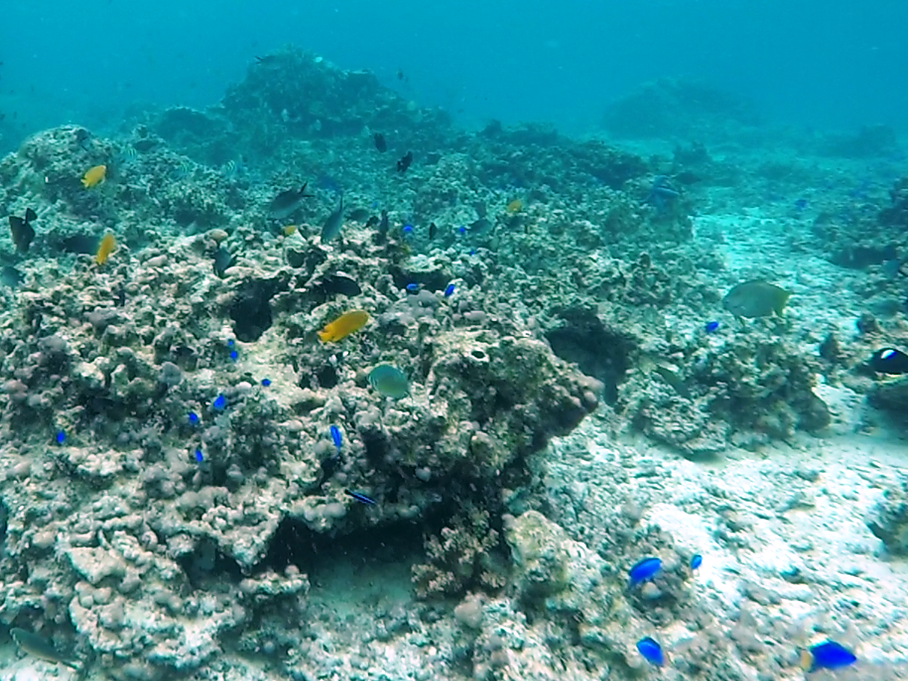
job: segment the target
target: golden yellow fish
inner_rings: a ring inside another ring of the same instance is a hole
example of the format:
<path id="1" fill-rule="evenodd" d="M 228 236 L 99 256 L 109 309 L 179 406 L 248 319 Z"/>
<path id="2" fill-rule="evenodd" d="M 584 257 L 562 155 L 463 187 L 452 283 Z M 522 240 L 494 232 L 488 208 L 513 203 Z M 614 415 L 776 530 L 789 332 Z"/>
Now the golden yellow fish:
<path id="1" fill-rule="evenodd" d="M 107 170 L 107 166 L 102 164 L 93 167 L 86 171 L 81 180 L 83 187 L 87 189 L 95 186 L 105 180 Z"/>
<path id="2" fill-rule="evenodd" d="M 369 316 L 367 312 L 362 310 L 353 310 L 345 313 L 325 326 L 318 334 L 319 339 L 324 342 L 335 342 L 341 340 L 347 336 L 363 327 L 369 321 Z"/>
<path id="3" fill-rule="evenodd" d="M 107 232 L 101 240 L 98 247 L 95 257 L 95 261 L 99 266 L 104 264 L 116 247 L 116 240 L 114 236 L 111 232 Z"/>
<path id="4" fill-rule="evenodd" d="M 509 202 L 506 207 L 507 212 L 511 214 L 515 214 L 521 210 L 523 206 L 521 199 L 517 198 Z"/>
<path id="5" fill-rule="evenodd" d="M 297 229 L 297 225 L 293 224 L 284 226 L 281 230 L 284 236 L 289 236 L 295 233 Z"/>

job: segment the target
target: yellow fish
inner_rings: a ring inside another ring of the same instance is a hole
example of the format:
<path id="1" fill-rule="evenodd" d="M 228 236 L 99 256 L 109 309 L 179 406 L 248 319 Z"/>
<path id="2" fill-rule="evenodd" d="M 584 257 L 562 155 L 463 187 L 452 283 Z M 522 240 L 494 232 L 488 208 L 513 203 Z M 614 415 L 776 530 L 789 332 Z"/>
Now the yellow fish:
<path id="1" fill-rule="evenodd" d="M 107 232 L 101 240 L 98 247 L 95 257 L 95 261 L 98 266 L 103 265 L 107 260 L 116 247 L 116 240 L 114 236 L 111 232 Z"/>
<path id="2" fill-rule="evenodd" d="M 507 212 L 511 214 L 515 214 L 521 210 L 523 206 L 521 199 L 517 198 L 509 202 L 506 207 Z"/>
<path id="3" fill-rule="evenodd" d="M 81 179 L 84 188 L 88 189 L 97 185 L 103 181 L 106 176 L 107 166 L 102 164 L 92 167 L 85 173 Z"/>
<path id="4" fill-rule="evenodd" d="M 318 332 L 319 339 L 324 342 L 335 342 L 341 340 L 347 336 L 363 327 L 369 319 L 368 312 L 361 310 L 353 310 L 345 313 L 333 321 L 327 324 L 323 329 Z"/>
<path id="5" fill-rule="evenodd" d="M 294 224 L 284 226 L 281 230 L 284 236 L 289 236 L 295 233 L 298 227 Z"/>

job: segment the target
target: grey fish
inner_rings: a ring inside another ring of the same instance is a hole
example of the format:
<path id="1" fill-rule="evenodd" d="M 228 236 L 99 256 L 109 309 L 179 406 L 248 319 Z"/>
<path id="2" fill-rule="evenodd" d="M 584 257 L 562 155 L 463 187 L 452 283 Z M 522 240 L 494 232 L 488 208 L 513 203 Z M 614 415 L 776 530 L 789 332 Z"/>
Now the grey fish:
<path id="1" fill-rule="evenodd" d="M 274 219 L 284 219 L 289 217 L 299 209 L 304 199 L 314 196 L 306 193 L 308 183 L 304 183 L 299 190 L 293 189 L 283 191 L 276 195 L 269 205 L 268 210 L 268 217 Z"/>
<path id="2" fill-rule="evenodd" d="M 786 290 L 762 280 L 753 280 L 734 286 L 726 295 L 722 301 L 724 308 L 737 317 L 754 318 L 776 315 L 781 316 L 785 306 L 792 292 Z"/>
<path id="3" fill-rule="evenodd" d="M 320 238 L 321 243 L 327 243 L 338 236 L 343 226 L 343 195 L 341 195 L 338 206 L 327 218 L 323 226 Z"/>
<path id="4" fill-rule="evenodd" d="M 21 650 L 33 656 L 50 662 L 59 663 L 74 669 L 78 669 L 76 663 L 70 658 L 64 655 L 56 649 L 52 643 L 34 633 L 18 628 L 10 628 L 10 635 Z"/>
<path id="5" fill-rule="evenodd" d="M 213 253 L 213 267 L 214 271 L 219 278 L 224 278 L 226 270 L 233 266 L 236 262 L 236 256 L 223 246 L 221 246 Z"/>
<path id="6" fill-rule="evenodd" d="M 349 212 L 348 219 L 359 222 L 366 220 L 370 216 L 370 212 L 364 208 L 359 208 Z"/>
<path id="7" fill-rule="evenodd" d="M 16 288 L 24 280 L 24 276 L 15 266 L 7 265 L 0 268 L 0 282 L 12 288 Z"/>

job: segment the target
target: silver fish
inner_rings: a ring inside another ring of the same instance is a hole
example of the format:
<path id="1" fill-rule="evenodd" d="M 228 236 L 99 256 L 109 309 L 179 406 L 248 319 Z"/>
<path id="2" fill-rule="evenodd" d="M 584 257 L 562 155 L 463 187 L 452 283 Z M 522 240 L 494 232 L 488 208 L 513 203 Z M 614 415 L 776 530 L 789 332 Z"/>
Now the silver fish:
<path id="1" fill-rule="evenodd" d="M 270 202 L 268 209 L 268 217 L 274 219 L 285 219 L 289 217 L 298 210 L 305 198 L 309 198 L 313 195 L 306 193 L 307 183 L 304 183 L 299 190 L 293 189 L 287 190 L 280 193 Z"/>
<path id="2" fill-rule="evenodd" d="M 321 243 L 326 243 L 338 236 L 343 226 L 343 195 L 341 195 L 338 206 L 327 218 L 323 226 L 320 238 Z"/>
<path id="3" fill-rule="evenodd" d="M 9 633 L 19 648 L 30 655 L 50 662 L 59 663 L 74 669 L 78 669 L 77 664 L 70 658 L 64 655 L 57 650 L 52 643 L 34 633 L 18 628 L 11 628 Z"/>

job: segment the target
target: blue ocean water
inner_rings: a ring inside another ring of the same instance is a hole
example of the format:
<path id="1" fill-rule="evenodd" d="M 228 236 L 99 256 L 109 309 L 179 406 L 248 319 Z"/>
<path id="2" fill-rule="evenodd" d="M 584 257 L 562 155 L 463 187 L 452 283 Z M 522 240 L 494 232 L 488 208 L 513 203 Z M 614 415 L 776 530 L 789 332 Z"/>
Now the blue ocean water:
<path id="1" fill-rule="evenodd" d="M 694 76 L 751 99 L 780 120 L 821 127 L 853 127 L 865 124 L 904 126 L 908 95 L 908 45 L 902 30 L 908 22 L 908 4 L 894 0 L 872 3 L 769 0 L 757 3 L 742 0 L 560 1 L 426 3 L 415 0 L 375 3 L 353 0 L 313 3 L 274 0 L 217 2 L 161 0 L 155 3 L 6 0 L 0 10 L 0 111 L 7 116 L 0 124 L 8 149 L 12 139 L 67 120 L 94 127 L 115 125 L 123 111 L 141 104 L 202 106 L 219 101 L 227 84 L 239 79 L 252 58 L 290 43 L 316 52 L 345 69 L 370 69 L 389 85 L 424 105 L 441 106 L 465 122 L 478 125 L 493 117 L 507 122 L 546 121 L 567 132 L 585 131 L 596 124 L 606 103 L 646 81 L 662 77 Z"/>

